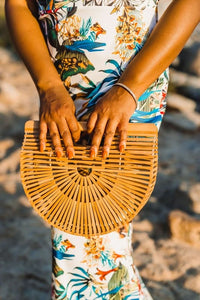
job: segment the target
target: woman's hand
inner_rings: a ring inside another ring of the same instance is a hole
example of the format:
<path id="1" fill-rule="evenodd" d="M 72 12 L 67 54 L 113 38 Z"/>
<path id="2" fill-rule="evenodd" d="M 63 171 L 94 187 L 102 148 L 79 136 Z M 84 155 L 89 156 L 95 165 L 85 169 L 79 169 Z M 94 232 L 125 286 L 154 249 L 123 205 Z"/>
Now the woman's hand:
<path id="1" fill-rule="evenodd" d="M 39 90 L 40 98 L 40 151 L 44 151 L 45 149 L 47 131 L 48 129 L 54 146 L 57 157 L 61 157 L 63 153 L 61 145 L 60 137 L 62 137 L 66 150 L 68 158 L 73 158 L 74 156 L 73 140 L 78 141 L 80 137 L 80 130 L 78 122 L 75 116 L 75 107 L 73 101 L 70 96 L 65 87 L 64 87 L 62 83 L 40 91 Z"/>
<path id="2" fill-rule="evenodd" d="M 51 135 L 56 154 L 59 158 L 62 154 L 62 149 L 60 140 L 60 136 L 62 136 L 66 149 L 68 157 L 71 158 L 74 156 L 73 139 L 78 141 L 80 134 L 78 123 L 75 117 L 75 109 L 73 101 L 65 88 L 53 63 L 38 21 L 36 1 L 28 0 L 5 0 L 5 6 L 7 23 L 17 49 L 29 71 L 39 92 L 41 105 L 40 106 L 40 149 L 42 152 L 45 148 L 47 132 L 48 128 Z"/>
<path id="3" fill-rule="evenodd" d="M 102 153 L 104 159 L 108 156 L 113 137 L 117 128 L 120 135 L 119 149 L 121 153 L 126 147 L 127 129 L 128 124 L 131 116 L 134 112 L 136 108 L 135 102 L 130 94 L 125 90 L 122 87 L 114 86 L 102 97 L 96 105 L 94 110 L 91 114 L 87 124 L 88 132 L 93 134 L 90 153 L 90 157 L 94 159 L 97 154 L 102 138 L 104 134 L 104 143 Z"/>

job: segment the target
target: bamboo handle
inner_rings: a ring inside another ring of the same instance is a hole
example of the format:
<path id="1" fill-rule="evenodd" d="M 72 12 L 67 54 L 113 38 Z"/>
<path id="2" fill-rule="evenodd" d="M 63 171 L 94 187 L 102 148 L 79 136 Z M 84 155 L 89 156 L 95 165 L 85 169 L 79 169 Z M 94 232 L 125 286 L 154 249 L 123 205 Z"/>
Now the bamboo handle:
<path id="1" fill-rule="evenodd" d="M 156 125 L 153 123 L 129 123 L 128 126 L 127 131 L 129 135 L 131 134 L 135 135 L 135 134 L 139 135 L 140 132 L 141 134 L 145 132 L 151 134 L 158 134 L 158 130 Z M 25 129 L 26 133 L 27 131 L 38 130 L 39 128 L 39 121 L 36 121 L 30 120 L 25 123 Z M 79 122 L 79 126 L 81 131 L 87 131 L 87 122 Z"/>

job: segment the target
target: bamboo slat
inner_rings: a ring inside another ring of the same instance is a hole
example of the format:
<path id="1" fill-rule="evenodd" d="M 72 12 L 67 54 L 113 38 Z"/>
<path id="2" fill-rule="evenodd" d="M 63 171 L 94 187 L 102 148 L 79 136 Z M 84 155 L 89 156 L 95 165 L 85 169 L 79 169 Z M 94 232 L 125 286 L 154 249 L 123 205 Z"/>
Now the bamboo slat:
<path id="1" fill-rule="evenodd" d="M 118 149 L 119 137 L 116 133 L 111 146 L 109 157 L 104 161 L 101 156 L 102 148 L 100 146 L 99 152 L 95 160 L 89 158 L 90 145 L 86 143 L 86 145 L 75 144 L 75 158 L 69 160 L 64 154 L 62 158 L 57 158 L 49 136 L 47 138 L 46 149 L 43 153 L 39 151 L 39 123 L 36 121 L 28 121 L 25 125 L 25 130 L 24 139 L 21 151 L 20 162 L 20 168 L 22 183 L 26 194 L 31 204 L 41 217 L 53 226 L 71 234 L 83 236 L 87 237 L 95 235 L 105 234 L 118 229 L 133 219 L 147 202 L 153 190 L 156 181 L 158 158 L 158 138 L 157 129 L 154 124 L 139 124 L 137 123 L 129 124 L 126 150 L 121 154 Z M 85 123 L 79 123 L 83 131 L 85 128 Z M 61 139 L 63 149 L 63 153 L 65 153 L 64 145 Z"/>

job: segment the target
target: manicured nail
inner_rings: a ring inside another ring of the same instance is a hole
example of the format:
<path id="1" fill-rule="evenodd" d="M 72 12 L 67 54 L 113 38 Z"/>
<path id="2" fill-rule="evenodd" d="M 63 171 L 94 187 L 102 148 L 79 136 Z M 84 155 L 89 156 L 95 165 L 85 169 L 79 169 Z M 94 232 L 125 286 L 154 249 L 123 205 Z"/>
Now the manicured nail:
<path id="1" fill-rule="evenodd" d="M 123 144 L 119 146 L 119 149 L 121 153 L 125 150 L 125 145 Z"/>
<path id="2" fill-rule="evenodd" d="M 40 145 L 40 150 L 42 153 L 45 149 L 45 145 L 46 146 L 44 142 L 41 142 Z"/>
<path id="3" fill-rule="evenodd" d="M 97 154 L 97 150 L 96 147 L 92 147 L 90 150 L 90 158 L 94 159 L 95 158 Z"/>
<path id="4" fill-rule="evenodd" d="M 108 152 L 105 150 L 104 149 L 102 155 L 103 159 L 106 159 L 108 155 Z"/>
<path id="5" fill-rule="evenodd" d="M 67 153 L 68 157 L 68 159 L 70 159 L 74 158 L 74 152 L 71 150 L 70 149 Z"/>
<path id="6" fill-rule="evenodd" d="M 95 157 L 95 150 L 93 149 L 91 149 L 90 154 L 90 158 L 94 159 Z"/>
<path id="7" fill-rule="evenodd" d="M 110 151 L 109 147 L 105 147 L 104 149 L 103 147 L 102 155 L 103 159 L 106 159 L 109 155 L 109 151 Z"/>
<path id="8" fill-rule="evenodd" d="M 56 151 L 56 155 L 59 159 L 62 155 L 62 151 L 58 150 Z"/>

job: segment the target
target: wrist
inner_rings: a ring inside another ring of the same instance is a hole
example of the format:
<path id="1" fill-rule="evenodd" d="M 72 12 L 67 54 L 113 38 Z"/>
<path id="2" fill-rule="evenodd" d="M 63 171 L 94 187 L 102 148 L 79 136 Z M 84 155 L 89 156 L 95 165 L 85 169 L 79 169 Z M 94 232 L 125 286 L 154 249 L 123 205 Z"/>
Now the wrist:
<path id="1" fill-rule="evenodd" d="M 50 81 L 46 82 L 39 90 L 40 104 L 43 105 L 47 105 L 51 104 L 56 103 L 60 105 L 63 105 L 67 103 L 69 104 L 69 103 L 73 104 L 73 101 L 69 93 L 65 87 L 62 81 L 61 80 L 59 81 L 54 82 Z"/>
<path id="2" fill-rule="evenodd" d="M 55 78 L 54 80 L 50 79 L 51 80 L 45 80 L 41 81 L 36 84 L 37 89 L 40 96 L 47 93 L 47 92 L 52 91 L 58 88 L 63 87 L 64 87 L 63 84 L 62 80 L 59 78 Z"/>
<path id="3" fill-rule="evenodd" d="M 131 94 L 132 99 L 135 103 L 136 107 L 137 105 L 137 100 L 136 96 L 132 90 L 125 84 L 120 82 L 118 82 L 114 84 L 114 86 L 118 86 L 122 88 L 127 92 L 129 93 L 130 96 Z"/>
<path id="4" fill-rule="evenodd" d="M 115 104 L 113 105 L 118 105 L 120 106 L 122 102 L 123 104 L 123 106 L 132 112 L 132 110 L 135 110 L 137 106 L 136 102 L 133 99 L 131 95 L 127 90 L 122 87 L 117 85 L 113 85 L 112 89 L 110 90 L 111 94 L 112 95 L 108 96 L 109 102 L 110 104 L 112 99 L 113 100 Z"/>

